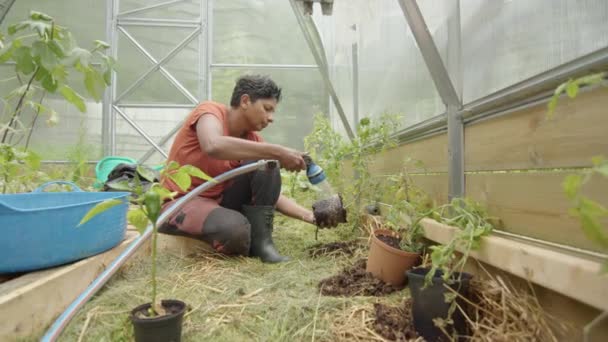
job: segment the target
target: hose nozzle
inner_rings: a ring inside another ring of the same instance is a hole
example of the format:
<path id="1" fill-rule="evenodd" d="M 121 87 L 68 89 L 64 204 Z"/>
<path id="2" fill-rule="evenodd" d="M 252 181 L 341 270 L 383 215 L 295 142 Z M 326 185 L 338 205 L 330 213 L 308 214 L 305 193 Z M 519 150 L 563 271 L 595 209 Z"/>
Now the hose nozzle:
<path id="1" fill-rule="evenodd" d="M 309 155 L 304 155 L 303 158 L 307 166 L 306 175 L 308 179 L 311 184 L 316 185 L 322 182 L 326 179 L 326 175 L 324 171 L 320 166 L 313 162 Z"/>

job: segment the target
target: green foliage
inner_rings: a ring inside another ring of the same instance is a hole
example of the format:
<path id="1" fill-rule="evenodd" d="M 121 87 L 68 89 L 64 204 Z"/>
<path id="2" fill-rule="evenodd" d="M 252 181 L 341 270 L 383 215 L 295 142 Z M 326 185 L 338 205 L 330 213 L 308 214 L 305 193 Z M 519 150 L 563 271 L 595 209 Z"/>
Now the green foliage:
<path id="1" fill-rule="evenodd" d="M 361 119 L 356 128 L 356 136 L 350 141 L 344 138 L 332 128 L 328 118 L 321 114 L 316 114 L 313 130 L 305 139 L 305 147 L 315 162 L 323 167 L 330 183 L 338 192 L 342 193 L 345 200 L 351 208 L 349 212 L 349 221 L 356 228 L 360 222 L 360 211 L 363 199 L 377 199 L 380 194 L 378 190 L 381 185 L 373 179 L 369 167 L 371 161 L 374 154 L 380 153 L 397 144 L 392 134 L 398 130 L 400 121 L 397 115 L 384 114 L 377 120 L 366 118 Z M 344 176 L 344 164 L 348 159 L 351 163 L 355 176 L 354 180 L 346 180 Z"/>
<path id="2" fill-rule="evenodd" d="M 0 144 L 0 181 L 2 184 L 2 193 L 13 193 L 33 190 L 34 186 L 33 179 L 39 176 L 40 170 L 41 158 L 35 153 L 31 151 L 27 151 L 7 144 Z"/>
<path id="3" fill-rule="evenodd" d="M 592 241 L 604 250 L 608 250 L 608 235 L 602 224 L 602 219 L 608 216 L 608 209 L 598 203 L 583 195 L 581 189 L 594 175 L 608 177 L 608 160 L 601 157 L 597 157 L 593 159 L 593 168 L 582 171 L 577 174 L 573 174 L 566 177 L 562 185 L 564 192 L 572 205 L 569 211 L 571 215 L 579 219 L 584 234 Z"/>
<path id="4" fill-rule="evenodd" d="M 608 177 L 608 161 L 602 156 L 597 156 L 592 158 L 592 167 L 588 169 L 583 170 L 576 174 L 569 175 L 563 180 L 562 187 L 564 192 L 572 205 L 569 211 L 571 215 L 579 219 L 582 230 L 588 239 L 604 250 L 608 252 L 608 234 L 602 224 L 602 219 L 608 216 L 608 209 L 603 206 L 599 203 L 583 195 L 581 192 L 582 187 L 590 180 L 593 175 Z M 574 99 L 578 95 L 580 86 L 602 84 L 606 76 L 606 72 L 600 72 L 575 79 L 571 79 L 557 87 L 548 105 L 548 117 L 551 118 L 557 104 L 558 97 L 565 91 L 570 98 Z M 605 262 L 602 268 L 602 272 L 608 271 L 608 262 Z"/>
<path id="5" fill-rule="evenodd" d="M 414 184 L 407 170 L 407 166 L 411 160 L 406 161 L 399 174 L 389 177 L 388 191 L 393 195 L 393 203 L 385 216 L 385 226 L 398 232 L 402 235 L 400 246 L 402 250 L 415 253 L 419 253 L 424 249 L 425 245 L 423 242 L 424 233 L 420 222 L 424 217 L 428 217 L 432 213 L 433 204 L 429 197 L 419 188 Z M 405 224 L 406 228 L 402 228 Z"/>
<path id="6" fill-rule="evenodd" d="M 105 88 L 110 84 L 110 75 L 115 63 L 112 57 L 105 55 L 102 51 L 110 46 L 102 41 L 95 41 L 95 48 L 88 50 L 78 47 L 76 42 L 71 33 L 65 28 L 56 24 L 53 18 L 43 13 L 32 11 L 27 19 L 23 21 L 8 27 L 7 35 L 2 35 L 2 41 L 0 53 L 0 62 L 14 61 L 16 78 L 20 81 L 21 85 L 3 98 L 7 101 L 6 105 L 14 108 L 2 121 L 2 143 L 12 144 L 12 136 L 22 128 L 28 127 L 19 121 L 25 105 L 32 107 L 35 111 L 36 118 L 41 114 L 49 114 L 48 124 L 54 124 L 58 122 L 57 113 L 53 110 L 42 106 L 42 100 L 47 93 L 53 94 L 57 93 L 83 113 L 87 110 L 83 96 L 79 94 L 69 85 L 68 78 L 70 73 L 74 72 L 81 75 L 86 89 L 90 96 L 99 102 Z M 92 60 L 94 56 L 100 57 L 102 67 L 93 66 Z M 30 100 L 37 94 L 41 95 L 39 101 Z M 33 130 L 36 120 L 30 124 L 29 131 Z"/>
<path id="7" fill-rule="evenodd" d="M 146 188 L 142 187 L 140 178 L 135 177 L 135 186 L 133 187 L 126 181 L 117 186 L 122 187 L 127 191 L 131 191 L 133 195 L 131 200 L 138 206 L 130 210 L 127 215 L 128 223 L 134 225 L 142 234 L 150 223 L 152 226 L 152 268 L 151 272 L 152 286 L 152 294 L 151 299 L 152 307 L 150 311 L 151 317 L 165 312 L 156 297 L 157 291 L 156 269 L 157 265 L 156 258 L 157 252 L 156 248 L 157 234 L 157 222 L 161 214 L 163 204 L 165 200 L 174 198 L 177 194 L 166 189 L 159 182 L 154 182 L 155 178 L 153 174 L 143 167 L 138 166 L 136 173 L 152 183 Z M 207 175 L 199 169 L 190 165 L 185 165 L 180 167 L 178 163 L 171 161 L 161 172 L 161 176 L 171 180 L 184 192 L 189 190 L 191 183 L 191 176 L 197 177 L 215 182 L 215 180 Z M 116 205 L 115 200 L 108 200 L 98 204 L 94 207 L 85 215 L 80 224 L 82 224 L 101 213 Z"/>
<path id="8" fill-rule="evenodd" d="M 479 248 L 481 238 L 490 234 L 493 229 L 492 219 L 488 217 L 486 212 L 479 204 L 467 199 L 455 198 L 450 204 L 444 205 L 429 213 L 429 217 L 445 224 L 459 228 L 450 241 L 444 245 L 431 246 L 431 260 L 432 266 L 425 279 L 425 285 L 430 283 L 437 270 L 442 270 L 444 281 L 449 282 L 454 280 L 452 276 L 454 272 L 461 272 L 465 265 L 471 251 Z M 461 252 L 460 257 L 455 253 L 457 250 Z"/>
<path id="9" fill-rule="evenodd" d="M 558 100 L 562 93 L 566 92 L 567 96 L 572 99 L 576 98 L 579 92 L 580 86 L 590 86 L 602 83 L 606 76 L 606 72 L 601 72 L 574 79 L 571 79 L 557 87 L 552 97 L 548 103 L 548 117 L 550 118 L 553 116 Z"/>

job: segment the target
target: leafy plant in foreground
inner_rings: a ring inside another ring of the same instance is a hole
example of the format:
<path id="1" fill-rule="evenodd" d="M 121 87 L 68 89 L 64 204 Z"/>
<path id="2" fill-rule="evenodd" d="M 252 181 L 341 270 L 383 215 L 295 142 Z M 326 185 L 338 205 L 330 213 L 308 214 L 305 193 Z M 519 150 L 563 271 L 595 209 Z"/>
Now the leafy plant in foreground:
<path id="1" fill-rule="evenodd" d="M 133 193 L 132 202 L 136 204 L 136 208 L 129 210 L 127 216 L 128 222 L 137 228 L 142 234 L 150 223 L 152 226 L 152 249 L 151 288 L 151 301 L 150 316 L 163 315 L 164 311 L 157 298 L 156 266 L 157 248 L 157 225 L 161 212 L 162 205 L 165 200 L 174 198 L 177 194 L 166 189 L 159 183 L 155 181 L 155 174 L 148 169 L 138 166 L 136 172 L 151 184 L 145 188 L 141 184 L 139 178 L 135 178 L 135 188 L 126 181 L 117 184 L 113 184 L 113 189 L 120 190 L 129 191 Z M 171 180 L 184 192 L 190 188 L 191 184 L 191 177 L 195 177 L 209 181 L 215 181 L 199 169 L 190 165 L 179 166 L 176 162 L 171 162 L 161 171 L 161 175 Z M 122 203 L 122 201 L 117 199 L 113 199 L 99 203 L 88 212 L 83 218 L 79 224 L 83 224 L 95 216 L 113 207 Z"/>
<path id="2" fill-rule="evenodd" d="M 589 240 L 593 242 L 605 251 L 608 251 L 608 234 L 602 223 L 602 219 L 608 217 L 608 209 L 597 202 L 585 196 L 581 193 L 582 187 L 591 180 L 594 175 L 608 178 L 608 161 L 602 156 L 597 156 L 592 158 L 592 167 L 581 171 L 576 174 L 568 175 L 564 180 L 562 185 L 564 192 L 572 205 L 568 213 L 580 220 L 581 228 Z M 569 98 L 573 99 L 577 97 L 580 86 L 590 86 L 598 84 L 605 84 L 604 80 L 607 75 L 607 72 L 600 72 L 575 79 L 571 79 L 557 87 L 551 99 L 548 104 L 548 117 L 551 118 L 556 107 L 558 99 L 565 91 Z M 608 262 L 604 262 L 602 269 L 603 272 L 608 272 Z"/>
<path id="3" fill-rule="evenodd" d="M 82 112 L 86 111 L 85 99 L 74 90 L 67 80 L 71 71 L 83 76 L 83 83 L 88 92 L 96 101 L 100 100 L 104 90 L 110 83 L 110 76 L 115 62 L 113 58 L 102 53 L 110 46 L 106 43 L 98 40 L 94 42 L 94 48 L 90 50 L 79 47 L 68 29 L 57 24 L 53 18 L 43 13 L 32 11 L 27 19 L 16 24 L 9 26 L 6 33 L 0 33 L 0 63 L 14 61 L 14 76 L 3 81 L 17 80 L 20 85 L 2 98 L 4 110 L 0 119 L 0 173 L 3 192 L 23 190 L 39 171 L 40 156 L 27 150 L 37 121 L 40 115 L 47 115 L 47 124 L 52 126 L 58 123 L 58 112 L 43 105 L 46 95 L 58 93 Z M 23 118 L 25 110 L 33 111 L 33 119 L 25 124 Z M 101 60 L 101 67 L 95 66 L 92 62 L 94 55 Z"/>
<path id="4" fill-rule="evenodd" d="M 453 277 L 454 272 L 461 272 L 465 265 L 471 251 L 479 248 L 481 238 L 490 234 L 493 229 L 493 225 L 490 220 L 485 211 L 480 205 L 470 200 L 461 198 L 454 198 L 451 203 L 442 206 L 431 212 L 429 216 L 434 219 L 445 224 L 459 228 L 453 237 L 447 244 L 431 246 L 431 269 L 426 276 L 425 283 L 430 283 L 437 270 L 441 270 L 443 280 L 449 283 L 454 280 Z M 458 256 L 456 252 L 458 249 L 462 254 Z"/>

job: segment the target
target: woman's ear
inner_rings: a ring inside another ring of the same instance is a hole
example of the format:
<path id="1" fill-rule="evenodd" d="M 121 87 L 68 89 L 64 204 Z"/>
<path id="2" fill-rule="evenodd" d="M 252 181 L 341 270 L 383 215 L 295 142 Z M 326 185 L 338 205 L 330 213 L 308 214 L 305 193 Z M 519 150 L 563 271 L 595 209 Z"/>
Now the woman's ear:
<path id="1" fill-rule="evenodd" d="M 249 95 L 247 94 L 242 94 L 240 100 L 240 104 L 241 108 L 246 109 L 248 108 L 251 103 L 251 99 Z"/>

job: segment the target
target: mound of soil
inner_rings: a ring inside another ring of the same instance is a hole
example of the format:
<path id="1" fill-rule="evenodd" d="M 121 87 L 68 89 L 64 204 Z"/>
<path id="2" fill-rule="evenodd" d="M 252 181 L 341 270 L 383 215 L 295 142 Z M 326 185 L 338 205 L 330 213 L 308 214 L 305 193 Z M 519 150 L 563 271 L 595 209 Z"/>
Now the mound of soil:
<path id="1" fill-rule="evenodd" d="M 360 259 L 351 267 L 345 268 L 340 274 L 321 280 L 318 286 L 320 288 L 323 295 L 332 296 L 382 296 L 403 289 L 405 286 L 393 286 L 373 277 L 370 273 L 366 272 L 366 259 Z"/>
<path id="2" fill-rule="evenodd" d="M 336 242 L 321 244 L 317 244 L 312 246 L 308 248 L 308 252 L 309 256 L 314 258 L 316 257 L 334 255 L 341 255 L 352 256 L 357 249 L 362 246 L 356 241 L 344 241 L 342 242 Z"/>
<path id="3" fill-rule="evenodd" d="M 393 341 L 406 341 L 415 340 L 418 336 L 413 325 L 413 319 L 411 315 L 411 308 L 412 302 L 411 298 L 407 298 L 402 307 L 393 307 L 381 304 L 374 304 L 375 314 L 376 317 L 373 326 L 374 331 L 388 340 Z"/>

